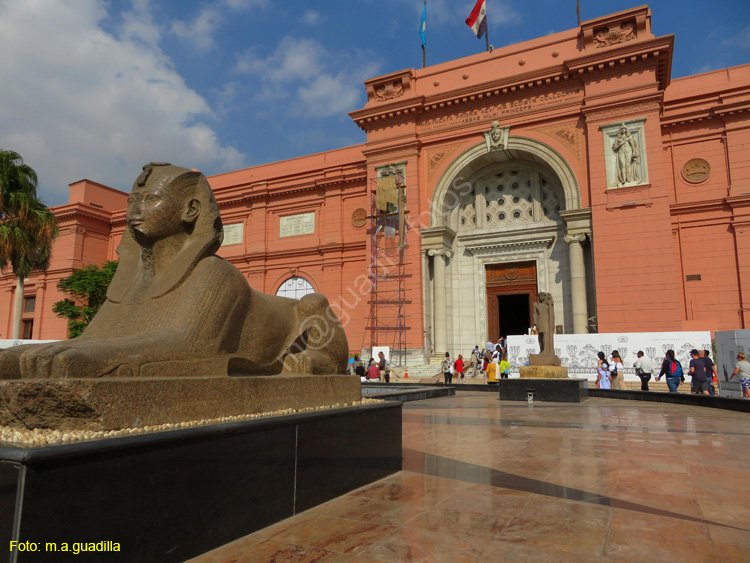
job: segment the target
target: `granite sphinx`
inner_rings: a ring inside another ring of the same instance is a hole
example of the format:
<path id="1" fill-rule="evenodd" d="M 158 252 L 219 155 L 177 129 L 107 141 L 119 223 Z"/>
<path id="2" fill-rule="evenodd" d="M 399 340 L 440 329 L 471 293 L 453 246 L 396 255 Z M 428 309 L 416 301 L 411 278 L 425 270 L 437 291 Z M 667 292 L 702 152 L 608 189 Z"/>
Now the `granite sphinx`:
<path id="1" fill-rule="evenodd" d="M 54 343 L 20 346 L 0 352 L 0 378 L 59 378 L 211 376 L 230 375 L 323 374 L 345 373 L 349 347 L 343 328 L 324 295 L 311 294 L 297 300 L 268 295 L 252 289 L 239 269 L 215 254 L 224 235 L 218 207 L 204 174 L 167 163 L 153 162 L 144 166 L 128 198 L 127 225 L 118 249 L 120 264 L 108 291 L 107 300 L 83 334 L 78 338 Z"/>

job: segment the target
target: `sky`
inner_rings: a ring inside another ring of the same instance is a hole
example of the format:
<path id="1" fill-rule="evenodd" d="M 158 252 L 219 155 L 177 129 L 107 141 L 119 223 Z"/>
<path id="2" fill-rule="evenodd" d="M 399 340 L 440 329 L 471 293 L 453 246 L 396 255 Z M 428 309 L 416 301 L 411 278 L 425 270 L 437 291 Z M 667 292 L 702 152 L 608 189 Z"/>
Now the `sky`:
<path id="1" fill-rule="evenodd" d="M 16 150 L 39 175 L 39 194 L 48 206 L 67 203 L 69 184 L 85 178 L 128 192 L 142 165 L 150 161 L 165 161 L 200 170 L 209 175 L 362 143 L 366 136 L 346 114 L 365 105 L 364 79 L 421 65 L 420 21 L 423 0 L 108 0 L 0 0 L 0 148 Z M 654 35 L 676 34 L 672 78 L 750 62 L 750 0 L 654 0 L 650 5 Z M 490 43 L 500 47 L 576 27 L 576 9 L 574 0 L 487 0 Z M 427 0 L 427 65 L 436 64 L 481 52 L 485 42 L 477 39 L 465 24 L 475 0 Z M 582 21 L 636 6 L 636 2 L 580 0 Z"/>

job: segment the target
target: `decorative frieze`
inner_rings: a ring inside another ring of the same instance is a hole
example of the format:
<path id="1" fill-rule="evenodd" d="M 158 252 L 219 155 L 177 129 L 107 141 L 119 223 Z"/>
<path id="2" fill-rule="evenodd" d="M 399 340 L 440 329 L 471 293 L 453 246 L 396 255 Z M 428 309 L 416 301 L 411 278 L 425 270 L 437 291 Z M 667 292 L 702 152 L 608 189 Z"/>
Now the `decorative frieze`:
<path id="1" fill-rule="evenodd" d="M 593 42 L 596 48 L 608 47 L 617 44 L 623 43 L 637 38 L 636 23 L 634 19 L 633 20 L 602 27 L 594 30 Z"/>

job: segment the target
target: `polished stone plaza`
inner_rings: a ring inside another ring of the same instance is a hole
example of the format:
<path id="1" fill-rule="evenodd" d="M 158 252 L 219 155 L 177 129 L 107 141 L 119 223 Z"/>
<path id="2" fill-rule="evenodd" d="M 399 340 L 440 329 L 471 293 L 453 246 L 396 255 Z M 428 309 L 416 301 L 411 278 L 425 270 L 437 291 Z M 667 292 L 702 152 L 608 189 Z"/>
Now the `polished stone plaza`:
<path id="1" fill-rule="evenodd" d="M 197 562 L 294 561 L 535 561 L 750 561 L 750 419 L 748 414 L 689 406 L 592 398 L 580 404 L 524 403 L 499 402 L 495 393 L 462 392 L 455 396 L 405 403 L 403 414 L 404 471 L 257 532 L 193 560 Z"/>

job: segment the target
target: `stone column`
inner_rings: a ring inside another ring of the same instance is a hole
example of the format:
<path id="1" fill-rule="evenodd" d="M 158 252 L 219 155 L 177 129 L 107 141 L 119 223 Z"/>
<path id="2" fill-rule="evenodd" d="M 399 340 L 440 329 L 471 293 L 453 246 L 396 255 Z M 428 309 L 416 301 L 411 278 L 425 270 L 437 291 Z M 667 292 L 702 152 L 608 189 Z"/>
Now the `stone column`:
<path id="1" fill-rule="evenodd" d="M 446 261 L 447 251 L 444 249 L 431 249 L 427 253 L 433 257 L 434 287 L 434 310 L 433 329 L 434 341 L 433 345 L 435 354 L 442 355 L 447 351 L 447 334 L 446 279 Z"/>
<path id="2" fill-rule="evenodd" d="M 583 249 L 581 244 L 586 238 L 586 234 L 577 234 L 575 235 L 566 235 L 564 239 L 568 244 L 570 267 L 573 320 L 574 331 L 576 334 L 587 333 L 588 329 L 587 295 L 586 290 L 586 276 Z"/>

